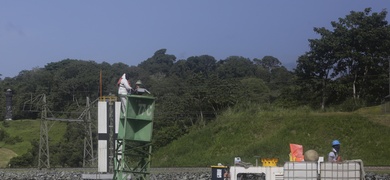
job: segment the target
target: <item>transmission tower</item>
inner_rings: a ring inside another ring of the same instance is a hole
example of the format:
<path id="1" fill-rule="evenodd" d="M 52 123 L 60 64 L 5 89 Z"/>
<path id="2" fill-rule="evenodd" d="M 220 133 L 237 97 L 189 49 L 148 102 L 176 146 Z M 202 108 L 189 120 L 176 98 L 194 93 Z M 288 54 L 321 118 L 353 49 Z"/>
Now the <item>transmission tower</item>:
<path id="1" fill-rule="evenodd" d="M 76 119 L 65 119 L 55 118 L 49 109 L 47 105 L 46 94 L 41 94 L 43 95 L 39 95 L 33 99 L 32 96 L 30 101 L 26 101 L 23 108 L 25 111 L 25 107 L 28 102 L 30 105 L 29 111 L 32 111 L 32 108 L 36 102 L 36 110 L 41 109 L 40 132 L 39 150 L 38 165 L 38 169 L 46 168 L 51 169 L 50 161 L 49 140 L 49 130 L 51 126 L 49 122 L 63 121 L 68 122 L 82 122 L 84 126 L 85 131 L 84 140 L 84 148 L 83 167 L 91 167 L 96 165 L 96 158 L 94 153 L 92 131 L 92 127 L 93 123 L 91 117 L 91 104 L 97 103 L 98 99 L 97 99 L 91 103 L 88 96 L 87 98 L 86 107 L 79 117 Z M 50 113 L 52 117 L 48 117 L 48 113 Z"/>
<path id="2" fill-rule="evenodd" d="M 39 157 L 38 168 L 40 169 L 43 167 L 50 168 L 50 160 L 49 151 L 48 132 L 48 127 L 47 112 L 48 110 L 46 100 L 46 96 L 44 93 L 42 96 L 42 110 L 40 124 L 40 134 L 39 153 Z"/>
<path id="3" fill-rule="evenodd" d="M 94 152 L 93 144 L 92 129 L 91 113 L 90 111 L 91 107 L 90 105 L 90 101 L 89 97 L 87 97 L 86 104 L 86 108 L 84 112 L 83 113 L 79 118 L 82 117 L 83 114 L 85 115 L 84 119 L 85 136 L 84 137 L 84 152 L 83 163 L 83 167 L 91 167 L 96 165 L 96 160 Z"/>

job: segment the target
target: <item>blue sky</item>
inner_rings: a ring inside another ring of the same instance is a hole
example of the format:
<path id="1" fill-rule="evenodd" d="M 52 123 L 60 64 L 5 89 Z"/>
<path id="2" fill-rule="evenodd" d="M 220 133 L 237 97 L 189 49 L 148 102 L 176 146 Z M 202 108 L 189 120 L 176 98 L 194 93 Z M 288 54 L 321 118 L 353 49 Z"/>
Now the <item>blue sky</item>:
<path id="1" fill-rule="evenodd" d="M 104 61 L 110 63 L 122 62 L 130 65 L 136 65 L 152 56 L 155 51 L 163 48 L 167 49 L 167 54 L 173 54 L 179 59 L 186 59 L 191 56 L 209 55 L 213 56 L 218 60 L 234 55 L 250 58 L 261 58 L 268 55 L 278 58 L 284 66 L 291 68 L 295 66 L 297 58 L 309 50 L 308 39 L 319 38 L 313 31 L 313 27 L 322 27 L 331 28 L 330 23 L 346 16 L 352 11 L 361 11 L 370 6 L 374 12 L 379 12 L 385 9 L 390 10 L 390 1 L 386 0 L 163 0 L 118 0 L 114 1 L 92 0 L 65 0 L 61 1 L 45 0 L 0 0 L 0 70 L 1 78 L 17 76 L 21 70 L 31 70 L 38 67 L 42 67 L 51 62 L 57 62 L 67 58 L 85 60 L 92 60 L 100 63 Z"/>

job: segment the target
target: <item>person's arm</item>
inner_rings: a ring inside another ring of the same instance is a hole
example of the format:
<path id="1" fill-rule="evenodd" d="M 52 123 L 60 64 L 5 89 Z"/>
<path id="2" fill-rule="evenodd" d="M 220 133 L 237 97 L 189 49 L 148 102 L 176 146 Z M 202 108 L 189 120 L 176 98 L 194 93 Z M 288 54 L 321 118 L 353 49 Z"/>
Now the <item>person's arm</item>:
<path id="1" fill-rule="evenodd" d="M 127 90 L 130 91 L 132 89 L 128 81 L 129 80 L 123 79 L 122 78 L 122 83 Z"/>

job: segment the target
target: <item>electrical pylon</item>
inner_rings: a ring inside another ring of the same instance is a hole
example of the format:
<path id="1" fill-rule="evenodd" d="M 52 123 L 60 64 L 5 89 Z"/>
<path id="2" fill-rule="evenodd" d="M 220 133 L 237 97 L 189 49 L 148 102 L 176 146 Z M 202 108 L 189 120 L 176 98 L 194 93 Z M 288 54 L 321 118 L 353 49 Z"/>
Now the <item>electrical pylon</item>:
<path id="1" fill-rule="evenodd" d="M 86 108 L 84 120 L 85 135 L 84 138 L 84 152 L 83 163 L 83 167 L 92 167 L 96 165 L 96 158 L 94 152 L 93 143 L 92 130 L 92 126 L 93 124 L 91 120 L 91 114 L 90 109 L 91 109 L 89 96 L 88 98 L 87 96 L 86 104 Z"/>
<path id="2" fill-rule="evenodd" d="M 38 168 L 40 169 L 44 167 L 46 168 L 50 168 L 50 161 L 48 135 L 48 127 L 47 112 L 48 110 L 46 100 L 46 96 L 44 93 L 42 96 L 42 110 L 40 124 L 40 136 L 39 151 L 39 155 Z"/>
<path id="3" fill-rule="evenodd" d="M 96 158 L 94 152 L 92 132 L 92 128 L 93 122 L 92 123 L 90 108 L 91 110 L 91 104 L 95 103 L 99 100 L 97 99 L 91 103 L 88 96 L 87 98 L 86 107 L 79 117 L 76 119 L 65 119 L 55 118 L 51 115 L 53 117 L 48 118 L 48 112 L 51 112 L 47 106 L 46 95 L 44 94 L 38 96 L 33 100 L 32 98 L 30 103 L 32 103 L 38 99 L 38 104 L 41 103 L 41 109 L 40 132 L 39 150 L 38 165 L 38 169 L 46 168 L 51 169 L 50 161 L 49 138 L 49 122 L 63 121 L 70 122 L 83 122 L 85 131 L 84 142 L 84 148 L 83 167 L 91 167 L 96 165 Z"/>

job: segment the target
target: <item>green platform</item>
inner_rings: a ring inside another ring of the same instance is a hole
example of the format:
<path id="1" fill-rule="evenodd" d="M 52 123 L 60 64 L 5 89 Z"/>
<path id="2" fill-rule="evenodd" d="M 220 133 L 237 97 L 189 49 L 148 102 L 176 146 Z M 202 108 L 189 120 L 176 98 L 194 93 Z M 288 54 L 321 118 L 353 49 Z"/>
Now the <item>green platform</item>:
<path id="1" fill-rule="evenodd" d="M 127 113 L 126 117 L 121 115 L 119 126 L 118 139 L 137 141 L 150 142 L 151 140 L 153 128 L 154 109 L 155 105 L 155 98 L 153 97 L 137 95 L 129 95 L 128 98 L 127 109 Z"/>
<path id="2" fill-rule="evenodd" d="M 132 179 L 137 179 L 145 180 L 149 179 L 149 172 L 151 157 L 152 146 L 151 145 L 153 129 L 153 123 L 155 103 L 155 98 L 150 96 L 134 95 L 127 95 L 127 108 L 126 112 L 122 113 L 121 112 L 118 130 L 118 136 L 116 141 L 115 156 L 114 179 L 119 180 L 129 179 L 130 175 Z"/>

